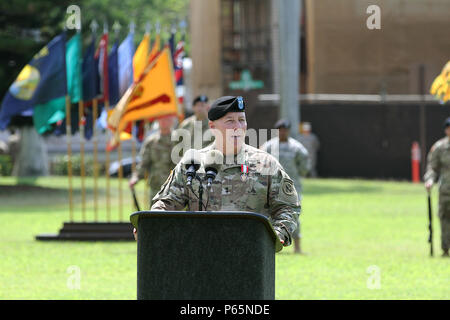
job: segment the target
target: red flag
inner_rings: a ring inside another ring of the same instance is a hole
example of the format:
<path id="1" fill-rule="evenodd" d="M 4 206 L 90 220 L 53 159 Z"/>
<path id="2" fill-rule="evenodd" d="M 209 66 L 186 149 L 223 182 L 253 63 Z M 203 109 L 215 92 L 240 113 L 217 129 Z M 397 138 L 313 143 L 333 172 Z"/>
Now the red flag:
<path id="1" fill-rule="evenodd" d="M 109 97 L 108 74 L 108 54 L 107 50 L 108 44 L 108 33 L 104 33 L 100 41 L 99 46 L 96 51 L 95 56 L 96 59 L 99 59 L 98 67 L 100 78 L 100 88 L 102 96 L 103 97 L 99 100 L 104 102 L 109 101 Z"/>

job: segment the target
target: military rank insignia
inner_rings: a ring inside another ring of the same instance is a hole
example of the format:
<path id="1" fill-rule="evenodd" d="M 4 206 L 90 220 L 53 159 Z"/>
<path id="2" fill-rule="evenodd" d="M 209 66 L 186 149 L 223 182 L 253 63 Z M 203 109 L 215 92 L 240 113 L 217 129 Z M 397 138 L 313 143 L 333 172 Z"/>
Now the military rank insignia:
<path id="1" fill-rule="evenodd" d="M 242 97 L 240 95 L 237 99 L 238 103 L 238 108 L 241 110 L 245 109 L 244 108 L 244 102 Z"/>
<path id="2" fill-rule="evenodd" d="M 248 176 L 249 169 L 248 165 L 244 164 L 242 164 L 241 167 L 241 179 L 244 183 L 247 180 Z"/>

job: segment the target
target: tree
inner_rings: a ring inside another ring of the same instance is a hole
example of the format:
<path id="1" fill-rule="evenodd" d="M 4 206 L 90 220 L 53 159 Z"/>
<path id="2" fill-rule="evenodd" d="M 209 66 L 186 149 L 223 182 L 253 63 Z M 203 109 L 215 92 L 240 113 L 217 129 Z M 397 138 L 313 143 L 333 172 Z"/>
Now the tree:
<path id="1" fill-rule="evenodd" d="M 15 0 L 13 1 L 1 1 L 0 6 L 0 93 L 2 98 L 21 70 L 32 58 L 35 53 L 59 33 L 63 31 L 68 14 L 66 10 L 73 2 L 66 0 L 56 2 L 52 0 Z M 137 46 L 145 31 L 145 25 L 149 23 L 154 26 L 158 21 L 161 26 L 161 35 L 163 40 L 168 39 L 171 25 L 187 19 L 188 0 L 81 0 L 75 4 L 80 7 L 83 37 L 86 45 L 90 41 L 88 36 L 90 32 L 89 25 L 94 18 L 101 26 L 107 21 L 110 30 L 113 23 L 117 21 L 122 27 L 118 35 L 119 39 L 123 39 L 128 32 L 128 26 L 132 19 L 136 26 L 135 31 L 135 41 Z M 43 145 L 34 150 L 30 148 L 24 148 L 17 157 L 19 162 L 33 159 L 34 164 L 21 163 L 17 164 L 16 168 L 34 168 L 30 171 L 14 170 L 19 175 L 38 175 L 46 173 L 46 166 L 40 165 L 46 162 L 46 149 Z M 42 144 L 42 139 L 37 138 L 29 129 L 33 126 L 31 117 L 16 116 L 10 121 L 10 126 L 23 130 L 21 145 Z M 43 169 L 40 172 L 37 168 Z M 111 46 L 113 41 L 109 41 Z"/>

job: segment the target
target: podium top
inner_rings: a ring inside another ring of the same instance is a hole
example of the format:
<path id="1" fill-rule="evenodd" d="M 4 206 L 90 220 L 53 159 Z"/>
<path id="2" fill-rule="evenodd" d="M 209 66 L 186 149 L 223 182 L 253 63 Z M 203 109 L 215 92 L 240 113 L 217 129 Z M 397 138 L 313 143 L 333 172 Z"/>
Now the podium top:
<path id="1" fill-rule="evenodd" d="M 187 218 L 206 218 L 211 219 L 218 218 L 237 219 L 235 218 L 245 219 L 249 219 L 257 221 L 263 223 L 269 233 L 272 237 L 275 243 L 275 252 L 278 252 L 282 250 L 283 246 L 280 241 L 268 218 L 264 215 L 252 212 L 245 212 L 241 211 L 237 212 L 221 211 L 216 211 L 212 212 L 208 211 L 188 211 L 190 212 L 182 211 L 139 211 L 131 214 L 130 217 L 131 224 L 137 229 L 140 218 L 141 219 L 147 219 L 164 217 Z"/>

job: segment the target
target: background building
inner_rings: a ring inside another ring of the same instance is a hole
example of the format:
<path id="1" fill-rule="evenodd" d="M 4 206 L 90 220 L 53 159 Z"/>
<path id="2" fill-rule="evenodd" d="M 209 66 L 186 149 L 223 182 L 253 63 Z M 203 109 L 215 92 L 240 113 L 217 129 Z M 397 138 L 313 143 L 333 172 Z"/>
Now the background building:
<path id="1" fill-rule="evenodd" d="M 422 167 L 431 144 L 443 135 L 441 124 L 450 113 L 447 106 L 441 106 L 427 94 L 433 80 L 450 58 L 450 44 L 448 40 L 450 0 L 303 0 L 300 15 L 300 78 L 299 93 L 305 94 L 301 97 L 300 121 L 312 121 L 313 130 L 321 139 L 322 145 L 318 160 L 319 174 L 323 176 L 350 176 L 410 179 L 411 143 L 419 140 L 422 152 Z M 249 103 L 248 112 L 249 128 L 270 128 L 279 116 L 279 62 L 278 15 L 276 11 L 276 0 L 190 0 L 190 21 L 193 94 L 206 93 L 212 99 L 225 94 L 241 94 Z M 380 29 L 369 29 L 366 22 L 373 14 L 367 10 L 372 4 L 380 8 Z M 328 94 L 324 99 L 317 94 Z M 264 93 L 268 99 L 261 98 Z"/>

